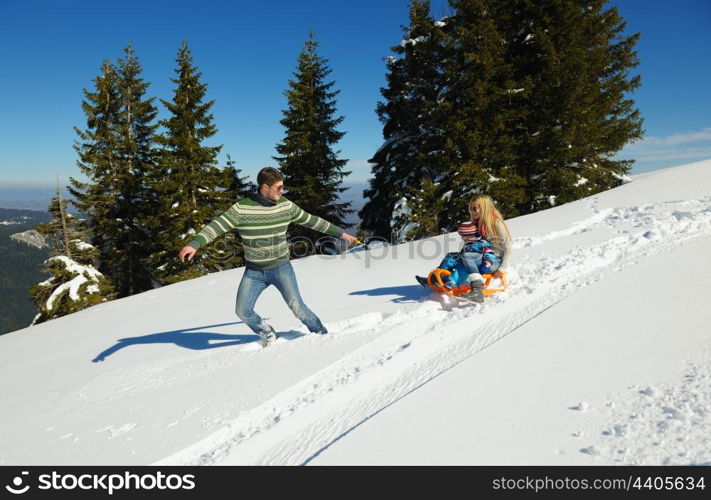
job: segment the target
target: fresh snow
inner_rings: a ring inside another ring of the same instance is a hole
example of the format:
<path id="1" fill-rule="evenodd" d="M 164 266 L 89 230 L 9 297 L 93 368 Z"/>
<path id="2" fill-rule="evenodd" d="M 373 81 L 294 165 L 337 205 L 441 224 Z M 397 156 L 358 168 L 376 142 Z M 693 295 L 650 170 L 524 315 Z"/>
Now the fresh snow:
<path id="1" fill-rule="evenodd" d="M 92 245 L 86 242 L 79 240 L 73 240 L 74 243 L 77 249 L 81 251 L 86 250 L 91 250 L 96 248 Z"/>
<path id="2" fill-rule="evenodd" d="M 424 36 L 419 36 L 413 39 L 411 38 L 406 40 L 402 40 L 400 44 L 400 46 L 404 48 L 405 47 L 409 44 L 413 45 L 414 47 L 417 43 L 421 43 L 427 40 L 425 39 L 428 39 Z"/>
<path id="3" fill-rule="evenodd" d="M 68 272 L 79 274 L 87 273 L 91 279 L 97 279 L 103 275 L 92 266 L 88 266 L 77 263 L 76 261 L 68 257 L 63 255 L 58 256 L 50 257 L 47 262 L 58 261 L 62 262 Z"/>
<path id="4" fill-rule="evenodd" d="M 196 233 L 195 229 L 191 228 L 187 230 L 187 232 L 180 235 L 179 238 L 182 240 L 187 239 L 185 238 L 191 237 L 196 234 Z"/>
<path id="5" fill-rule="evenodd" d="M 1 337 L 0 464 L 533 464 L 711 464 L 711 312 L 708 307 L 711 280 L 711 160 L 636 176 L 618 189 L 508 221 L 515 239 L 509 291 L 491 296 L 482 306 L 451 303 L 414 283 L 414 274 L 426 274 L 446 252 L 460 249 L 456 233 L 336 256 L 316 256 L 293 261 L 305 302 L 322 318 L 331 333 L 325 336 L 309 335 L 272 287 L 263 294 L 256 308 L 282 335 L 274 345 L 265 349 L 233 313 L 235 292 L 244 270 L 230 270 L 103 304 Z"/>
<path id="6" fill-rule="evenodd" d="M 400 221 L 399 223 L 398 218 L 405 216 L 405 217 L 411 214 L 411 210 L 405 197 L 401 197 L 394 205 L 390 223 L 392 228 L 397 228 L 393 237 L 395 242 L 400 243 L 404 241 L 408 233 L 417 227 L 417 223 L 411 221 L 399 228 Z"/>
<path id="7" fill-rule="evenodd" d="M 82 265 L 64 255 L 60 255 L 49 258 L 47 262 L 56 261 L 62 262 L 66 270 L 71 273 L 75 274 L 74 278 L 62 284 L 56 288 L 47 300 L 45 306 L 47 310 L 53 310 L 54 302 L 61 297 L 68 289 L 70 298 L 74 301 L 79 301 L 79 288 L 90 279 L 93 281 L 97 280 L 103 275 L 92 266 L 88 266 Z M 98 292 L 99 288 L 95 285 L 89 285 L 86 290 L 91 293 Z M 50 279 L 41 284 L 47 285 L 51 284 Z"/>

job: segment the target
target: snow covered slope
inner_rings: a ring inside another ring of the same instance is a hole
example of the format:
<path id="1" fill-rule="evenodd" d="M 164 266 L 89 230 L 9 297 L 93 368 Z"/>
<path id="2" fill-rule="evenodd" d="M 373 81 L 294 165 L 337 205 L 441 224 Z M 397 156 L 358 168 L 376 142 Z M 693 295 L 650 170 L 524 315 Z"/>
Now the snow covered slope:
<path id="1" fill-rule="evenodd" d="M 515 239 L 510 291 L 491 297 L 483 306 L 450 304 L 415 284 L 412 276 L 430 271 L 445 252 L 459 249 L 457 234 L 333 257 L 316 256 L 293 262 L 304 299 L 332 331 L 327 337 L 308 335 L 273 288 L 267 290 L 256 307 L 284 335 L 266 350 L 234 314 L 234 298 L 242 270 L 232 270 L 137 295 L 0 337 L 0 464 L 259 464 L 442 463 L 517 464 L 711 463 L 710 314 L 706 305 L 711 297 L 711 160 L 637 176 L 628 184 L 593 197 L 509 221 Z"/>

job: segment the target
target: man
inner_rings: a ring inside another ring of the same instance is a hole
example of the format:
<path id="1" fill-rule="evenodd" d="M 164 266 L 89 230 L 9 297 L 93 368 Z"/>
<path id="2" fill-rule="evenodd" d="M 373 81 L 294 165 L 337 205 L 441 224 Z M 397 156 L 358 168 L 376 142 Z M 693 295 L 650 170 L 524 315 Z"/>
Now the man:
<path id="1" fill-rule="evenodd" d="M 358 240 L 339 228 L 320 218 L 305 212 L 295 204 L 283 197 L 284 183 L 282 174 L 276 169 L 268 167 L 261 170 L 257 177 L 258 188 L 251 196 L 238 200 L 233 206 L 202 229 L 192 241 L 180 251 L 179 258 L 184 262 L 186 256 L 190 261 L 199 249 L 229 231 L 236 229 L 241 238 L 245 254 L 246 268 L 238 289 L 236 301 L 236 315 L 260 337 L 264 348 L 276 340 L 275 330 L 254 311 L 254 305 L 261 294 L 270 284 L 276 286 L 295 316 L 304 323 L 311 332 L 321 334 L 329 333 L 321 321 L 304 303 L 300 295 L 295 275 L 289 259 L 289 249 L 285 235 L 291 222 L 353 243 Z"/>

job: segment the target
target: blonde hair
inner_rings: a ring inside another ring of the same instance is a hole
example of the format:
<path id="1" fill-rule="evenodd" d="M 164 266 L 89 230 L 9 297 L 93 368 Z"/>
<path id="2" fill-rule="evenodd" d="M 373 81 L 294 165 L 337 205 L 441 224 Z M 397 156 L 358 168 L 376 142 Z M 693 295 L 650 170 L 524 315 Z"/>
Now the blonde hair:
<path id="1" fill-rule="evenodd" d="M 479 204 L 479 218 L 476 222 L 479 228 L 480 235 L 499 246 L 505 240 L 511 241 L 512 237 L 508 227 L 501 214 L 495 206 L 491 197 L 487 195 L 478 195 L 469 202 L 468 208 L 473 222 L 474 222 L 472 209 L 475 204 Z M 500 234 L 499 227 L 496 223 L 497 218 L 502 224 L 504 234 Z"/>

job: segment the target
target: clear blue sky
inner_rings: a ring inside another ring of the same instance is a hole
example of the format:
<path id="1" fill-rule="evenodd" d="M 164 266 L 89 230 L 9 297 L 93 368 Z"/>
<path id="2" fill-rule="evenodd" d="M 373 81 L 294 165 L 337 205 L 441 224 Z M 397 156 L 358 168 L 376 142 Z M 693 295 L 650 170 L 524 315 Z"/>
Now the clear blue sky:
<path id="1" fill-rule="evenodd" d="M 103 60 L 121 58 L 127 42 L 132 41 L 150 87 L 148 95 L 169 100 L 172 94 L 176 52 L 184 39 L 190 44 L 195 62 L 208 86 L 208 98 L 216 101 L 213 112 L 219 133 L 210 144 L 223 144 L 222 165 L 227 152 L 252 180 L 261 166 L 273 165 L 274 145 L 283 139 L 283 129 L 279 123 L 286 103 L 283 93 L 295 68 L 296 58 L 310 30 L 315 30 L 321 55 L 329 59 L 336 85 L 339 113 L 346 117 L 340 129 L 347 133 L 338 146 L 353 172 L 350 182 L 369 178 L 366 161 L 381 144 L 381 126 L 374 111 L 385 76 L 384 57 L 390 55 L 389 47 L 401 41 L 401 24 L 407 24 L 407 0 L 273 0 L 268 2 L 203 0 L 129 1 L 125 2 L 4 0 L 0 25 L 0 185 L 54 184 L 57 175 L 65 185 L 69 176 L 80 177 L 72 144 L 76 137 L 72 126 L 85 129 L 85 118 L 81 110 L 82 89 L 92 87 Z M 711 98 L 708 91 L 711 71 L 707 56 L 711 49 L 711 3 L 707 0 L 660 1 L 656 0 L 614 0 L 628 24 L 628 31 L 643 33 L 639 46 L 643 87 L 634 95 L 644 116 L 647 138 L 625 153 L 640 160 L 637 172 L 711 157 Z M 438 17 L 446 13 L 446 0 L 433 0 L 433 11 Z"/>

